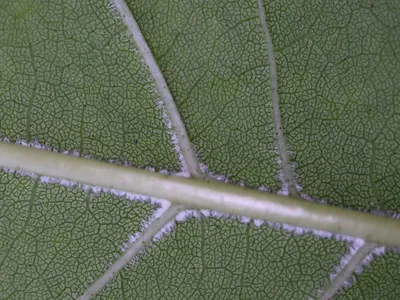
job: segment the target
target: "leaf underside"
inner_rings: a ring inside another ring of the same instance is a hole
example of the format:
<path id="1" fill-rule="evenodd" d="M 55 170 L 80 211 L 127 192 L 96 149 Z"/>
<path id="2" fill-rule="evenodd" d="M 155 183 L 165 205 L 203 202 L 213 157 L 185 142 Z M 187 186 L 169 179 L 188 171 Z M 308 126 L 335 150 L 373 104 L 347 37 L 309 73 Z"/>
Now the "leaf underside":
<path id="1" fill-rule="evenodd" d="M 379 3 L 367 1 L 263 1 L 275 52 L 282 123 L 297 181 L 309 196 L 345 207 L 400 212 L 399 132 L 400 2 L 387 0 Z M 158 104 L 159 98 L 153 81 L 126 28 L 106 1 L 36 1 L 32 0 L 0 1 L 0 139 L 33 141 L 60 150 L 73 150 L 100 160 L 125 162 L 138 167 L 152 167 L 158 170 L 179 171 L 179 161 Z M 264 186 L 275 192 L 281 188 L 279 156 L 277 148 L 267 49 L 256 1 L 223 0 L 147 1 L 129 0 L 129 5 L 164 75 L 200 160 L 210 171 L 250 187 Z M 348 243 L 309 234 L 296 235 L 281 229 L 241 222 L 237 219 L 188 217 L 184 222 L 178 222 L 173 232 L 142 253 L 137 263 L 124 269 L 96 298 L 113 299 L 303 299 L 316 296 L 317 291 L 327 284 L 348 248 Z M 78 296 L 115 261 L 130 236 L 142 230 L 141 222 L 150 218 L 156 207 L 148 202 L 129 201 L 111 194 L 87 192 L 77 187 L 67 187 L 1 171 L 0 176 L 0 298 L 65 299 Z M 399 254 L 390 253 L 376 259 L 357 276 L 354 284 L 337 298 L 358 299 L 395 299 L 399 292 Z"/>

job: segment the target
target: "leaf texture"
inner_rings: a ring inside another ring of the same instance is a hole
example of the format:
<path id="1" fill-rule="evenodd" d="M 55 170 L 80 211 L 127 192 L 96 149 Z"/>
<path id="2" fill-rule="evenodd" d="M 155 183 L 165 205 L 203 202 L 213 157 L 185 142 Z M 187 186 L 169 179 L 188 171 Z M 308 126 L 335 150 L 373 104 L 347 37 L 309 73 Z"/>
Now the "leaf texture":
<path id="1" fill-rule="evenodd" d="M 264 226 L 258 228 L 252 224 L 244 224 L 234 220 L 206 218 L 196 219 L 190 218 L 186 222 L 178 224 L 172 235 L 165 238 L 140 258 L 140 263 L 124 270 L 114 284 L 109 286 L 98 298 L 103 299 L 117 298 L 132 299 L 140 298 L 147 299 L 157 299 L 161 294 L 163 299 L 303 299 L 314 296 L 317 289 L 329 281 L 329 274 L 338 263 L 338 259 L 347 251 L 345 245 L 335 240 L 317 238 L 311 235 L 295 236 L 282 231 Z M 124 287 L 123 295 L 120 287 Z"/>
<path id="2" fill-rule="evenodd" d="M 342 299 L 397 299 L 400 292 L 399 272 L 400 268 L 399 263 L 399 253 L 390 253 L 383 257 L 379 257 L 369 266 L 364 269 L 361 274 L 355 276 L 356 280 L 353 286 L 347 290 L 337 298 Z"/>
<path id="3" fill-rule="evenodd" d="M 1 230 L 0 249 L 0 294 L 2 299 L 67 299 L 78 296 L 91 281 L 107 269 L 110 263 L 120 255 L 121 249 L 133 233 L 141 230 L 141 222 L 149 218 L 155 208 L 147 203 L 130 201 L 106 194 L 95 195 L 79 189 L 44 183 L 14 174 L 2 173 L 0 175 L 0 226 Z"/>
<path id="4" fill-rule="evenodd" d="M 381 1 L 262 1 L 266 19 L 261 21 L 257 0 L 128 0 L 128 4 L 164 76 L 203 168 L 207 174 L 234 183 L 284 194 L 287 188 L 283 183 L 281 154 L 278 148 L 270 63 L 271 53 L 265 44 L 272 42 L 276 66 L 281 125 L 290 159 L 289 167 L 304 198 L 325 199 L 331 204 L 362 210 L 399 213 L 399 152 L 400 38 L 400 1 Z M 106 161 L 175 172 L 181 171 L 179 157 L 164 118 L 156 86 L 131 36 L 117 12 L 107 1 L 39 0 L 0 1 L 0 138 L 12 142 L 21 141 Z M 260 226 L 257 221 L 219 216 L 187 217 L 174 224 L 174 229 L 142 253 L 95 297 L 109 299 L 313 299 L 337 271 L 353 243 L 293 230 L 266 223 Z M 68 299 L 77 297 L 119 257 L 131 236 L 138 233 L 157 207 L 148 202 L 132 202 L 115 195 L 47 182 L 40 175 L 33 178 L 2 170 L 0 176 L 0 298 L 19 299 Z M 395 299 L 398 294 L 398 253 L 387 253 L 373 260 L 337 298 L 358 299 Z M 266 40 L 262 25 L 265 20 L 272 40 Z"/>
<path id="5" fill-rule="evenodd" d="M 153 83 L 123 24 L 114 16 L 107 6 L 107 2 L 77 1 L 14 1 L 4 2 L 0 14 L 2 33 L 0 48 L 1 81 L 0 88 L 0 107 L 1 121 L 0 134 L 14 141 L 19 139 L 32 140 L 58 149 L 77 150 L 82 154 L 88 154 L 98 159 L 125 161 L 140 167 L 152 167 L 178 170 L 176 155 L 172 150 L 170 139 L 162 120 L 162 112 L 157 106 L 158 97 Z"/>

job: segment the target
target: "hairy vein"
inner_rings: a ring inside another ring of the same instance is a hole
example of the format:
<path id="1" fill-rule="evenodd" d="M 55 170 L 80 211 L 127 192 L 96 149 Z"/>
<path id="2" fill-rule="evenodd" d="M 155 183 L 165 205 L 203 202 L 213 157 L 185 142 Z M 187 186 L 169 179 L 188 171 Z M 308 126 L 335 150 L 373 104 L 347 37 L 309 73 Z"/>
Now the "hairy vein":
<path id="1" fill-rule="evenodd" d="M 178 177 L 110 163 L 17 145 L 0 142 L 0 166 L 14 170 L 19 170 L 105 188 L 109 188 L 166 200 L 175 205 L 183 205 L 188 208 L 197 209 L 205 209 L 240 216 L 320 230 L 362 238 L 367 242 L 391 246 L 400 247 L 400 220 L 383 216 L 304 200 L 297 197 L 284 196 L 220 182 Z"/>
<path id="2" fill-rule="evenodd" d="M 202 179 L 206 178 L 205 174 L 201 171 L 200 166 L 182 120 L 167 84 L 147 43 L 142 34 L 140 29 L 129 8 L 124 0 L 114 0 L 115 7 L 132 36 L 136 44 L 138 49 L 144 60 L 154 81 L 161 98 L 174 137 L 174 142 L 176 142 L 180 156 L 181 164 L 186 167 L 191 177 Z M 113 278 L 121 271 L 123 267 L 127 264 L 141 251 L 149 244 L 156 235 L 170 222 L 176 218 L 179 213 L 185 209 L 182 205 L 173 205 L 166 211 L 145 230 L 141 235 L 115 263 L 99 278 L 89 287 L 79 299 L 90 299 L 97 293 Z"/>
<path id="3" fill-rule="evenodd" d="M 206 177 L 201 170 L 192 145 L 188 137 L 185 126 L 181 118 L 173 98 L 162 73 L 159 68 L 155 59 L 145 39 L 142 34 L 140 29 L 130 10 L 124 0 L 114 0 L 115 7 L 120 14 L 124 23 L 127 27 L 133 38 L 148 68 L 151 75 L 154 79 L 156 87 L 161 97 L 161 100 L 165 107 L 173 132 L 177 137 L 177 142 L 190 175 L 199 178 L 204 178 Z"/>
<path id="4" fill-rule="evenodd" d="M 277 76 L 277 71 L 275 57 L 272 40 L 270 34 L 266 18 L 262 0 L 257 0 L 259 12 L 260 20 L 262 25 L 262 29 L 265 36 L 266 44 L 269 60 L 270 82 L 272 90 L 272 94 L 274 117 L 275 128 L 277 141 L 285 183 L 288 185 L 289 194 L 292 196 L 296 196 L 298 195 L 293 174 L 293 170 L 289 162 L 289 157 L 284 136 L 282 125 L 279 103 L 278 87 Z"/>
<path id="5" fill-rule="evenodd" d="M 136 256 L 148 245 L 151 244 L 153 238 L 157 233 L 163 229 L 165 225 L 174 220 L 176 216 L 183 208 L 178 206 L 171 206 L 157 219 L 153 221 L 149 227 L 141 234 L 135 242 L 113 265 L 98 279 L 77 299 L 81 300 L 85 300 L 90 299 L 96 294 L 113 278 Z"/>
<path id="6" fill-rule="evenodd" d="M 332 282 L 329 283 L 324 289 L 322 293 L 318 299 L 321 300 L 327 300 L 332 299 L 333 296 L 342 288 L 345 283 L 359 266 L 369 253 L 374 250 L 377 246 L 376 244 L 366 243 L 358 249 L 341 271 L 339 272 Z"/>
<path id="7" fill-rule="evenodd" d="M 264 33 L 269 57 L 270 77 L 272 90 L 273 106 L 275 123 L 275 127 L 279 152 L 280 154 L 283 172 L 284 181 L 288 186 L 289 194 L 292 196 L 297 196 L 299 195 L 296 187 L 292 168 L 289 162 L 289 157 L 283 131 L 279 104 L 279 100 L 276 63 L 274 52 L 273 44 L 266 19 L 265 13 L 262 0 L 257 0 L 262 28 Z M 359 249 L 342 270 L 328 286 L 326 286 L 320 299 L 329 299 L 342 287 L 345 282 L 359 265 L 362 261 L 376 246 L 375 244 L 369 244 L 367 243 Z"/>

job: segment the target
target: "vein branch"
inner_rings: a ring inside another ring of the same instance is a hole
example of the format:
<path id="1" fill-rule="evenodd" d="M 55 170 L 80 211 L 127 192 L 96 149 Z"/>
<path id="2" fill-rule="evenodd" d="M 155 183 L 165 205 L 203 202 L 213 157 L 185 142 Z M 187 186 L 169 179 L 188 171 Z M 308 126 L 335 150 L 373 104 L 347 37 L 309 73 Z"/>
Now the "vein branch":
<path id="1" fill-rule="evenodd" d="M 318 299 L 321 300 L 328 300 L 332 298 L 339 290 L 344 285 L 345 281 L 349 279 L 356 269 L 362 262 L 365 258 L 373 249 L 378 245 L 370 243 L 366 243 L 358 249 L 341 271 L 339 272 L 332 282 L 329 283 L 324 289 L 321 295 Z"/>
<path id="2" fill-rule="evenodd" d="M 114 0 L 115 7 L 121 16 L 122 20 L 127 27 L 132 36 L 141 55 L 149 69 L 150 74 L 153 78 L 157 89 L 160 95 L 170 123 L 172 132 L 176 135 L 176 139 L 181 155 L 181 163 L 187 167 L 190 176 L 205 180 L 206 177 L 201 170 L 192 145 L 189 139 L 185 127 L 167 84 L 147 43 L 142 34 L 140 29 L 129 8 L 124 0 Z M 173 204 L 158 219 L 154 221 L 115 263 L 98 279 L 89 287 L 79 299 L 90 299 L 97 293 L 113 278 L 121 271 L 123 267 L 131 261 L 152 240 L 155 235 L 178 215 L 185 208 L 180 205 Z"/>
<path id="3" fill-rule="evenodd" d="M 120 14 L 124 23 L 127 27 L 135 42 L 139 51 L 148 67 L 149 71 L 155 82 L 156 87 L 160 95 L 172 128 L 173 133 L 177 135 L 177 142 L 190 175 L 199 178 L 204 178 L 205 176 L 201 170 L 192 145 L 188 137 L 185 126 L 180 115 L 166 81 L 162 73 L 159 68 L 157 63 L 138 25 L 129 8 L 124 0 L 114 0 L 115 7 Z"/>
<path id="4" fill-rule="evenodd" d="M 178 206 L 171 206 L 157 219 L 152 222 L 150 226 L 146 229 L 123 255 L 99 278 L 77 299 L 80 300 L 85 300 L 90 299 L 96 294 L 113 278 L 131 261 L 148 245 L 151 243 L 153 238 L 165 225 L 174 220 L 177 214 L 182 211 L 183 208 Z"/>
<path id="5" fill-rule="evenodd" d="M 283 129 L 279 104 L 278 84 L 277 77 L 277 72 L 276 63 L 273 45 L 267 22 L 262 0 L 257 0 L 258 7 L 260 19 L 262 26 L 263 33 L 264 33 L 269 60 L 270 82 L 272 91 L 272 95 L 275 127 L 277 141 L 285 183 L 288 185 L 289 194 L 292 196 L 296 196 L 298 195 L 293 174 L 293 170 L 289 162 L 289 156 L 287 150 Z"/>

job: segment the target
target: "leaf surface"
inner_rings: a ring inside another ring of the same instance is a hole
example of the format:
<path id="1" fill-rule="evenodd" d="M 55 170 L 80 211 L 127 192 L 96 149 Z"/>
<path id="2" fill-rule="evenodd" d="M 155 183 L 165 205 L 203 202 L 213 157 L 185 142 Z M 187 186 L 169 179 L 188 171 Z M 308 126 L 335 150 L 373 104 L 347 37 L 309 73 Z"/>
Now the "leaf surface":
<path id="1" fill-rule="evenodd" d="M 187 127 L 189 137 L 196 147 L 200 158 L 213 172 L 229 177 L 233 182 L 244 182 L 248 185 L 256 187 L 263 185 L 278 189 L 280 184 L 277 177 L 277 161 L 273 114 L 269 73 L 267 64 L 268 58 L 258 15 L 256 1 L 187 1 L 184 6 L 180 1 L 126 1 L 137 20 L 168 82 L 169 86 Z"/>
<path id="2" fill-rule="evenodd" d="M 400 292 L 399 273 L 400 268 L 399 261 L 399 257 L 398 253 L 391 253 L 376 259 L 372 264 L 364 269 L 360 275 L 356 276 L 356 281 L 352 287 L 338 297 L 338 299 L 397 299 Z"/>
<path id="3" fill-rule="evenodd" d="M 287 189 L 282 183 L 282 163 L 277 131 L 282 129 L 286 150 L 293 165 L 288 165 L 303 196 L 324 199 L 331 204 L 357 209 L 399 212 L 399 96 L 400 2 L 388 0 L 378 3 L 366 1 L 263 1 L 266 20 L 261 20 L 257 0 L 182 0 L 154 1 L 128 0 L 128 4 L 164 76 L 204 170 L 232 182 L 254 188 L 265 187 L 272 192 Z M 101 160 L 176 172 L 180 170 L 179 157 L 163 119 L 155 84 L 131 36 L 114 9 L 105 1 L 58 1 L 0 1 L 0 137 L 13 142 L 20 140 Z M 139 255 L 135 264 L 124 269 L 97 297 L 127 299 L 304 299 L 315 296 L 326 285 L 348 251 L 349 243 L 308 233 L 300 235 L 269 224 L 260 226 L 237 219 L 203 217 L 176 223 L 173 231 Z M 18 175 L 2 172 L 0 176 L 0 223 L 2 237 L 0 243 L 0 294 L 9 298 L 65 299 L 78 296 L 115 261 L 130 236 L 142 230 L 141 225 L 156 209 L 150 203 L 130 202 L 118 196 L 47 183 Z M 352 299 L 395 299 L 398 255 L 390 253 L 380 257 L 358 275 L 354 284 L 340 296 Z M 274 104 L 273 83 L 278 85 L 279 111 L 282 121 L 278 128 Z M 270 61 L 275 56 L 277 79 L 272 76 Z M 265 21 L 272 37 L 269 41 L 261 25 Z M 273 53 L 266 46 L 273 42 Z"/>
<path id="4" fill-rule="evenodd" d="M 170 139 L 166 129 L 162 122 L 162 112 L 157 106 L 158 96 L 151 78 L 125 27 L 115 17 L 104 2 L 76 1 L 57 2 L 51 1 L 14 1 L 8 3 L 0 10 L 2 26 L 2 41 L 0 48 L 2 78 L 0 87 L 1 101 L 1 123 L 0 134 L 14 141 L 20 139 L 29 141 L 33 140 L 57 149 L 77 150 L 82 154 L 89 154 L 97 159 L 125 161 L 140 167 L 153 167 L 174 170 L 178 168 L 175 154 L 172 150 Z"/>
<path id="5" fill-rule="evenodd" d="M 264 226 L 258 228 L 252 224 L 243 224 L 235 220 L 212 219 L 202 218 L 200 219 L 190 219 L 183 223 L 179 223 L 173 234 L 161 241 L 140 258 L 140 263 L 123 271 L 115 283 L 106 289 L 98 298 L 155 299 L 162 295 L 162 299 L 303 299 L 314 296 L 317 289 L 329 281 L 328 273 L 332 272 L 339 259 L 346 251 L 345 245 L 334 240 L 317 238 L 311 235 L 295 236 L 282 231 Z M 124 296 L 120 289 L 124 286 Z"/>
<path id="6" fill-rule="evenodd" d="M 1 299 L 69 299 L 82 293 L 85 286 L 104 272 L 110 263 L 120 255 L 120 248 L 127 242 L 131 234 L 140 230 L 142 220 L 150 217 L 154 208 L 149 204 L 130 201 L 106 194 L 95 195 L 87 193 L 77 188 L 68 188 L 63 186 L 43 183 L 28 178 L 2 172 L 0 176 L 0 226 L 1 230 L 0 249 L 0 289 Z"/>
<path id="7" fill-rule="evenodd" d="M 399 129 L 400 105 L 399 98 L 400 64 L 399 57 L 400 41 L 399 36 L 400 20 L 398 12 L 400 8 L 398 1 L 349 1 L 335 2 L 303 1 L 296 4 L 292 1 L 268 1 L 266 5 L 267 17 L 270 21 L 272 35 L 276 49 L 282 112 L 288 145 L 294 152 L 292 160 L 296 162 L 296 172 L 305 192 L 314 197 L 327 199 L 330 203 L 371 210 L 376 209 L 400 211 L 399 192 Z"/>

